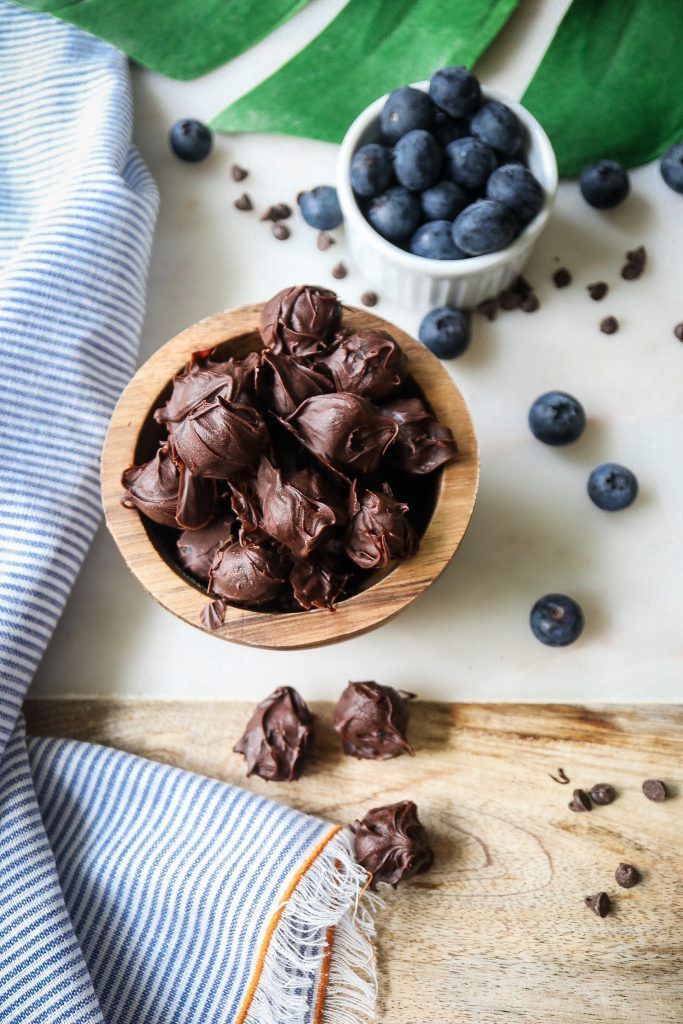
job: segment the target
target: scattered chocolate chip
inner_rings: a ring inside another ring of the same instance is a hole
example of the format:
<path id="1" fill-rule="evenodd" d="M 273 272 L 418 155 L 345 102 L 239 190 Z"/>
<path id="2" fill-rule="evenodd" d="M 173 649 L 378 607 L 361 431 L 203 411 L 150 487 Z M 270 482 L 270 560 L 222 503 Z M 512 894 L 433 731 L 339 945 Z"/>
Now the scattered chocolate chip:
<path id="1" fill-rule="evenodd" d="M 344 279 L 347 275 L 347 270 L 343 262 L 338 262 L 332 269 L 331 273 L 334 279 Z"/>
<path id="2" fill-rule="evenodd" d="M 644 267 L 647 261 L 647 253 L 644 246 L 640 245 L 636 249 L 630 250 L 626 252 L 626 258 L 628 262 L 634 263 Z"/>
<path id="3" fill-rule="evenodd" d="M 213 631 L 217 630 L 224 623 L 226 608 L 225 602 L 219 600 L 214 600 L 203 607 L 200 613 L 200 624 L 206 629 Z"/>
<path id="4" fill-rule="evenodd" d="M 600 892 L 593 896 L 587 896 L 584 901 L 586 906 L 598 916 L 604 918 L 609 914 L 611 905 L 609 897 L 606 892 Z"/>
<path id="5" fill-rule="evenodd" d="M 617 332 L 619 328 L 618 322 L 614 316 L 608 316 L 601 321 L 599 326 L 602 333 L 609 335 L 611 335 Z"/>
<path id="6" fill-rule="evenodd" d="M 360 301 L 366 306 L 370 307 L 374 307 L 379 301 L 379 297 L 374 291 L 368 290 L 361 295 Z"/>
<path id="7" fill-rule="evenodd" d="M 550 773 L 550 778 L 554 781 L 560 784 L 564 785 L 568 784 L 570 780 L 567 776 L 563 768 L 560 767 L 557 772 L 557 776 Z"/>
<path id="8" fill-rule="evenodd" d="M 523 298 L 520 304 L 520 308 L 523 312 L 532 313 L 538 310 L 540 306 L 537 296 L 533 292 Z"/>
<path id="9" fill-rule="evenodd" d="M 288 227 L 284 224 L 278 221 L 277 221 L 272 224 L 272 233 L 275 238 L 279 240 L 287 240 L 290 236 L 291 233 Z"/>
<path id="10" fill-rule="evenodd" d="M 644 268 L 643 266 L 632 262 L 628 262 L 622 267 L 621 273 L 622 279 L 629 281 L 638 279 L 642 275 Z"/>
<path id="11" fill-rule="evenodd" d="M 337 242 L 332 235 L 325 231 L 320 231 L 317 236 L 317 248 L 321 251 L 325 251 Z"/>
<path id="12" fill-rule="evenodd" d="M 584 791 L 580 789 L 575 789 L 573 792 L 572 798 L 568 805 L 571 810 L 577 812 L 591 811 L 591 800 L 588 794 Z"/>
<path id="13" fill-rule="evenodd" d="M 614 787 L 609 784 L 602 783 L 594 785 L 589 792 L 590 797 L 594 804 L 599 805 L 609 805 L 615 800 L 616 796 Z"/>
<path id="14" fill-rule="evenodd" d="M 553 282 L 557 288 L 563 288 L 571 284 L 572 278 L 571 274 L 567 268 L 561 267 L 556 270 L 553 274 Z"/>
<path id="15" fill-rule="evenodd" d="M 242 195 L 235 200 L 234 204 L 235 208 L 241 211 L 251 211 L 253 207 L 252 201 L 247 193 L 243 193 Z"/>
<path id="16" fill-rule="evenodd" d="M 626 262 L 622 268 L 621 275 L 624 280 L 634 280 L 640 277 L 644 270 L 647 260 L 647 254 L 644 246 L 641 245 L 635 249 L 631 250 L 626 253 Z"/>
<path id="17" fill-rule="evenodd" d="M 244 168 L 237 164 L 233 164 L 231 168 L 231 173 L 232 177 L 235 182 L 240 182 L 244 180 L 248 175 L 248 171 Z"/>
<path id="18" fill-rule="evenodd" d="M 519 308 L 522 298 L 514 289 L 508 288 L 499 294 L 498 301 L 501 309 L 509 311 Z"/>
<path id="19" fill-rule="evenodd" d="M 476 307 L 476 311 L 486 318 L 490 322 L 495 320 L 497 316 L 497 304 L 495 299 L 488 299 L 483 301 Z"/>
<path id="20" fill-rule="evenodd" d="M 270 206 L 261 217 L 261 221 L 271 221 L 276 222 L 284 220 L 290 217 L 292 212 L 291 207 L 284 203 L 277 203 Z"/>
<path id="21" fill-rule="evenodd" d="M 595 301 L 601 301 L 607 294 L 609 289 L 606 282 L 601 281 L 599 282 L 595 282 L 587 286 L 587 290 L 591 299 Z"/>
<path id="22" fill-rule="evenodd" d="M 662 802 L 666 800 L 668 795 L 666 785 L 662 780 L 648 779 L 642 785 L 643 792 L 647 799 L 656 802 Z"/>
<path id="23" fill-rule="evenodd" d="M 681 323 L 676 324 L 673 330 L 674 335 L 679 341 L 683 341 L 683 322 L 679 322 Z"/>
<path id="24" fill-rule="evenodd" d="M 641 876 L 638 870 L 632 865 L 621 862 L 615 873 L 615 878 L 619 886 L 623 888 L 630 888 L 634 886 L 641 880 Z"/>

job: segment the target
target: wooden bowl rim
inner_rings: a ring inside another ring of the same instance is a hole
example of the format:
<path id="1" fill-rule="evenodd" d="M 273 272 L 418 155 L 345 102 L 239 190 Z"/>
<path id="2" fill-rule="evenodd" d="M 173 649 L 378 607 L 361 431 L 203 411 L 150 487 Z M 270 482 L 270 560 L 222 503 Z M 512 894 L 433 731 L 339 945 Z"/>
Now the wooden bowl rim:
<path id="1" fill-rule="evenodd" d="M 193 352 L 256 335 L 263 302 L 216 313 L 188 327 L 164 344 L 140 367 L 123 392 L 113 412 L 105 440 L 101 466 L 102 496 L 107 526 L 129 568 L 156 601 L 181 620 L 216 637 L 248 646 L 273 649 L 301 649 L 341 641 L 366 632 L 393 617 L 429 587 L 451 561 L 469 524 L 480 480 L 478 449 L 472 421 L 464 399 L 447 371 L 433 354 L 398 327 L 364 310 L 344 304 L 344 326 L 388 329 L 408 357 L 410 374 L 424 393 L 439 420 L 452 428 L 459 445 L 459 459 L 443 468 L 435 507 L 416 554 L 396 567 L 366 589 L 340 603 L 334 611 L 317 610 L 295 613 L 270 613 L 228 606 L 223 627 L 211 633 L 200 625 L 199 614 L 210 598 L 180 574 L 152 543 L 140 515 L 120 505 L 123 489 L 120 481 L 122 470 L 133 462 L 141 430 L 170 378 L 180 372 Z"/>

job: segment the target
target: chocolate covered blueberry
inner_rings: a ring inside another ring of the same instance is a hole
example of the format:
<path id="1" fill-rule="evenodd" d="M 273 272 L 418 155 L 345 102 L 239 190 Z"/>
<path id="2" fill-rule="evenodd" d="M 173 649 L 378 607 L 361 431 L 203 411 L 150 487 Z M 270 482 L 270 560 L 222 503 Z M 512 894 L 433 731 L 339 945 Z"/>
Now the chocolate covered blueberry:
<path id="1" fill-rule="evenodd" d="M 434 471 L 457 457 L 457 445 L 450 429 L 436 421 L 419 398 L 396 399 L 381 407 L 381 412 L 396 422 L 399 429 L 397 438 L 390 454 L 391 460 L 403 471 L 414 474 L 423 475 Z"/>
<path id="2" fill-rule="evenodd" d="M 383 398 L 395 391 L 404 383 L 408 371 L 407 360 L 401 348 L 388 332 L 377 328 L 363 328 L 353 333 L 342 334 L 333 349 L 320 360 L 333 379 L 336 390 L 340 392 L 352 392 L 373 401 Z"/>
<path id="3" fill-rule="evenodd" d="M 322 287 L 302 285 L 283 289 L 265 304 L 261 317 L 260 332 L 265 345 L 277 353 L 283 352 L 296 357 L 301 357 L 316 354 L 327 348 L 329 341 L 341 325 L 342 308 L 334 291 Z"/>
<path id="4" fill-rule="evenodd" d="M 373 809 L 350 826 L 354 834 L 354 847 L 357 861 L 371 876 L 371 888 L 376 889 L 378 883 L 383 882 L 393 886 L 427 870 L 432 866 L 434 858 L 424 826 L 419 821 L 417 808 L 414 802 L 408 800 Z"/>
<path id="5" fill-rule="evenodd" d="M 122 473 L 122 485 L 126 489 L 121 503 L 128 508 L 136 508 L 152 521 L 164 526 L 177 528 L 198 529 L 206 525 L 213 517 L 216 495 L 214 482 L 194 477 L 175 455 L 170 445 L 165 444 L 158 450 L 153 459 L 142 465 L 129 467 Z"/>
<path id="6" fill-rule="evenodd" d="M 259 606 L 273 601 L 281 592 L 289 573 L 289 565 L 280 553 L 267 545 L 244 540 L 221 547 L 216 554 L 209 573 L 209 588 L 212 593 L 229 601 L 247 605 Z"/>
<path id="7" fill-rule="evenodd" d="M 306 398 L 325 393 L 331 390 L 330 380 L 297 358 L 265 349 L 257 378 L 259 396 L 265 408 L 284 418 L 290 416 Z"/>
<path id="8" fill-rule="evenodd" d="M 324 553 L 318 552 L 306 560 L 295 560 L 290 575 L 290 582 L 294 599 L 297 605 L 304 610 L 333 608 L 344 592 L 348 575 L 338 568 L 339 560 L 329 556 Z"/>
<path id="9" fill-rule="evenodd" d="M 293 687 L 280 687 L 258 705 L 247 725 L 243 735 L 233 748 L 234 752 L 241 754 L 246 758 L 247 776 L 257 775 L 267 781 L 292 781 L 299 778 L 310 755 L 313 739 L 313 717 L 301 695 Z"/>
<path id="10" fill-rule="evenodd" d="M 202 402 L 180 422 L 171 424 L 170 436 L 174 449 L 193 475 L 218 479 L 232 479 L 253 468 L 268 442 L 268 435 L 265 424 L 259 412 L 251 406 L 230 402 L 219 393 L 214 399 Z"/>
<path id="11" fill-rule="evenodd" d="M 184 530 L 179 537 L 176 545 L 180 564 L 193 576 L 204 584 L 208 583 L 210 569 L 219 548 L 231 542 L 235 528 L 235 517 L 229 512 L 215 519 L 202 528 L 195 530 Z"/>
<path id="12" fill-rule="evenodd" d="M 406 737 L 409 712 L 406 699 L 394 688 L 368 681 L 364 682 L 350 682 L 343 692 L 333 711 L 333 724 L 336 732 L 340 735 L 345 754 L 362 759 L 387 760 L 404 753 L 415 754 Z"/>
<path id="13" fill-rule="evenodd" d="M 213 349 L 192 354 L 184 371 L 174 378 L 172 393 L 166 404 L 155 411 L 154 419 L 159 424 L 176 423 L 182 420 L 202 401 L 213 399 L 219 392 L 226 400 L 250 405 L 254 397 L 254 383 L 259 361 L 258 353 L 251 353 L 242 359 L 231 358 L 222 362 L 212 361 Z"/>
<path id="14" fill-rule="evenodd" d="M 364 490 L 357 494 L 354 489 L 352 496 L 352 513 L 345 540 L 345 550 L 348 557 L 361 568 L 366 570 L 386 567 L 392 560 L 408 558 L 417 548 L 417 540 L 407 515 L 410 506 L 395 499 L 387 483 L 381 491 Z"/>
<path id="15" fill-rule="evenodd" d="M 266 534 L 288 549 L 294 558 L 307 559 L 316 547 L 321 545 L 337 524 L 337 518 L 333 509 L 323 502 L 309 496 L 286 479 L 281 471 L 274 466 L 267 458 L 263 458 L 259 467 L 256 483 L 256 491 L 261 507 L 261 525 Z"/>

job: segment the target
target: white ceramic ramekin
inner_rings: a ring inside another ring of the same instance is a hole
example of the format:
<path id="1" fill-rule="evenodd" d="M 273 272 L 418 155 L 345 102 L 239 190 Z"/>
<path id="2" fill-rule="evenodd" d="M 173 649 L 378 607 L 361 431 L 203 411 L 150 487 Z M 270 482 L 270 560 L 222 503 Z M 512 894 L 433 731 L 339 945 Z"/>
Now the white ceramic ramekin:
<path id="1" fill-rule="evenodd" d="M 546 197 L 543 209 L 506 250 L 461 260 L 430 260 L 402 250 L 380 236 L 363 216 L 350 185 L 350 162 L 356 150 L 369 142 L 380 141 L 379 115 L 386 99 L 381 97 L 362 112 L 351 125 L 342 142 L 338 161 L 337 186 L 351 258 L 367 284 L 378 291 L 380 296 L 415 308 L 432 307 L 446 304 L 468 309 L 508 287 L 521 272 L 549 218 L 556 194 L 558 177 L 554 151 L 544 130 L 525 108 L 494 90 L 482 89 L 483 99 L 503 101 L 513 110 L 526 129 L 525 159 L 530 169 L 545 189 Z M 427 92 L 428 82 L 414 83 L 414 87 Z"/>

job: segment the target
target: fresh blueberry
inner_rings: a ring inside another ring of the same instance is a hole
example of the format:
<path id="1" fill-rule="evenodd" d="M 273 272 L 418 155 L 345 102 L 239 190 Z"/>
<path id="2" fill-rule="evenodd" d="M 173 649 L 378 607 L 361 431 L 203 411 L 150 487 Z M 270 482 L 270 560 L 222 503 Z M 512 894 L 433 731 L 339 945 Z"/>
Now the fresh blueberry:
<path id="1" fill-rule="evenodd" d="M 415 232 L 422 219 L 422 213 L 419 196 L 405 188 L 401 186 L 394 186 L 370 201 L 367 215 L 370 223 L 380 235 L 391 241 L 405 241 Z"/>
<path id="2" fill-rule="evenodd" d="M 424 214 L 427 220 L 453 220 L 457 214 L 469 204 L 470 199 L 466 192 L 459 186 L 449 180 L 443 180 L 430 188 L 423 191 L 420 198 Z"/>
<path id="3" fill-rule="evenodd" d="M 299 195 L 298 202 L 303 218 L 308 225 L 319 230 L 330 230 L 339 226 L 342 222 L 343 218 L 339 203 L 336 189 L 331 186 L 321 185 Z"/>
<path id="4" fill-rule="evenodd" d="M 470 318 L 468 312 L 455 308 L 446 306 L 433 309 L 423 319 L 420 325 L 418 335 L 421 342 L 434 354 L 441 359 L 450 359 L 461 355 L 467 348 L 470 342 Z"/>
<path id="5" fill-rule="evenodd" d="M 475 256 L 499 250 L 507 246 L 515 236 L 517 229 L 517 224 L 514 216 L 509 209 L 490 199 L 482 199 L 472 204 L 460 213 L 453 224 L 453 237 L 457 246 L 470 255 Z"/>
<path id="6" fill-rule="evenodd" d="M 352 187 L 355 193 L 363 197 L 374 197 L 390 186 L 393 176 L 393 172 L 390 151 L 385 147 L 376 143 L 370 143 L 360 148 L 353 156 L 350 167 L 350 179 Z"/>
<path id="7" fill-rule="evenodd" d="M 470 125 L 471 133 L 498 152 L 507 157 L 514 157 L 519 153 L 523 140 L 523 132 L 522 127 L 517 117 L 511 109 L 499 101 L 490 101 L 481 107 L 471 120 Z"/>
<path id="8" fill-rule="evenodd" d="M 408 132 L 417 129 L 430 130 L 433 124 L 435 112 L 434 105 L 427 93 L 408 86 L 403 86 L 392 91 L 389 95 L 380 116 L 381 129 L 388 142 L 395 143 Z"/>
<path id="9" fill-rule="evenodd" d="M 463 66 L 452 66 L 443 68 L 435 72 L 430 81 L 429 94 L 436 105 L 454 117 L 465 117 L 475 112 L 480 104 L 481 91 L 478 79 Z"/>
<path id="10" fill-rule="evenodd" d="M 663 156 L 660 163 L 660 172 L 663 179 L 670 188 L 679 193 L 683 193 L 683 140 L 670 147 Z"/>
<path id="11" fill-rule="evenodd" d="M 581 192 L 585 200 L 592 206 L 599 209 L 606 209 L 614 207 L 624 200 L 630 191 L 630 184 L 627 172 L 619 163 L 613 160 L 601 160 L 584 168 L 580 175 L 579 182 Z"/>
<path id="12" fill-rule="evenodd" d="M 447 220 L 435 220 L 421 225 L 412 237 L 410 244 L 410 251 L 416 255 L 426 258 L 441 260 L 449 260 L 466 258 L 466 254 L 455 245 L 452 235 L 452 223 Z"/>
<path id="13" fill-rule="evenodd" d="M 453 118 L 441 110 L 437 110 L 435 116 L 433 129 L 432 133 L 442 148 L 452 141 L 469 136 L 469 127 L 466 120 Z"/>
<path id="14" fill-rule="evenodd" d="M 529 410 L 528 419 L 530 430 L 536 438 L 546 444 L 556 446 L 566 445 L 578 439 L 584 431 L 586 423 L 585 411 L 579 401 L 570 394 L 560 391 L 550 391 L 536 399 Z"/>
<path id="15" fill-rule="evenodd" d="M 530 626 L 535 637 L 543 644 L 554 647 L 562 647 L 573 643 L 582 633 L 584 626 L 584 618 L 582 609 L 576 601 L 566 595 L 554 593 L 546 595 L 535 602 L 530 615 Z"/>
<path id="16" fill-rule="evenodd" d="M 433 185 L 438 179 L 441 171 L 442 157 L 441 150 L 433 136 L 428 132 L 421 129 L 416 129 L 405 134 L 396 144 L 393 151 L 393 163 L 395 176 L 400 184 L 414 191 L 420 191 Z"/>
<path id="17" fill-rule="evenodd" d="M 543 188 L 528 168 L 518 163 L 508 163 L 497 168 L 490 176 L 487 183 L 486 192 L 487 197 L 511 209 L 520 225 L 526 225 L 531 222 L 543 206 L 545 195 Z"/>
<path id="18" fill-rule="evenodd" d="M 638 480 L 631 470 L 621 465 L 613 463 L 606 463 L 597 467 L 591 472 L 588 482 L 588 493 L 592 501 L 600 508 L 607 511 L 618 511 L 631 505 L 637 496 L 638 490 Z"/>
<path id="19" fill-rule="evenodd" d="M 183 119 L 178 121 L 172 126 L 169 139 L 172 150 L 181 159 L 188 162 L 200 162 L 208 156 L 212 148 L 213 137 L 209 128 L 201 122 L 195 119 Z"/>
<path id="20" fill-rule="evenodd" d="M 444 157 L 444 168 L 446 176 L 457 184 L 473 193 L 483 193 L 489 175 L 494 171 L 498 163 L 496 155 L 491 148 L 479 140 L 470 136 L 450 142 L 445 148 Z"/>

